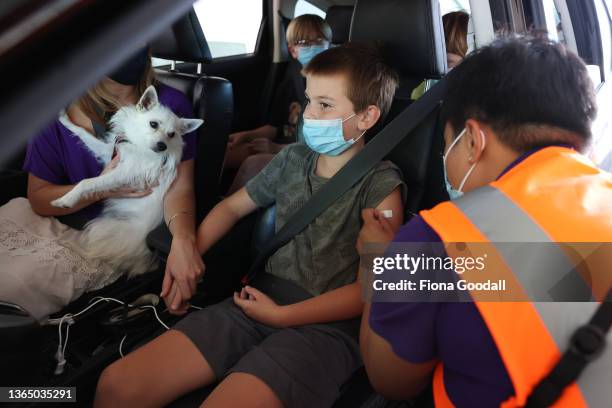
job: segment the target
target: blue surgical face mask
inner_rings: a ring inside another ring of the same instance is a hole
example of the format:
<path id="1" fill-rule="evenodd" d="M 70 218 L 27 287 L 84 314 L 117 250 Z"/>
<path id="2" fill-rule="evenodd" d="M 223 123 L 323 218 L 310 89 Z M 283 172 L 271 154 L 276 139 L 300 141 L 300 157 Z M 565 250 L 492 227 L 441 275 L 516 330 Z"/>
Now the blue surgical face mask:
<path id="1" fill-rule="evenodd" d="M 451 149 L 455 146 L 462 136 L 466 133 L 467 129 L 464 129 L 454 141 L 453 141 L 443 157 L 443 166 L 445 182 L 446 188 L 450 199 L 455 200 L 459 198 L 465 194 L 462 190 L 467 180 L 475 168 L 477 163 L 476 161 L 470 168 L 464 177 L 458 189 L 454 189 L 449 181 L 447 173 L 446 165 L 446 161 Z M 483 150 L 484 150 L 486 139 L 483 131 L 481 129 L 481 135 L 483 139 Z"/>
<path id="2" fill-rule="evenodd" d="M 315 56 L 324 51 L 329 47 L 327 43 L 321 45 L 303 46 L 298 47 L 298 55 L 297 59 L 303 67 L 306 67 L 308 64 Z"/>
<path id="3" fill-rule="evenodd" d="M 337 156 L 344 152 L 364 135 L 365 131 L 358 137 L 354 139 L 345 140 L 343 134 L 343 123 L 356 115 L 356 113 L 343 120 L 339 118 L 330 120 L 308 119 L 304 118 L 302 131 L 306 144 L 315 152 L 331 156 Z"/>

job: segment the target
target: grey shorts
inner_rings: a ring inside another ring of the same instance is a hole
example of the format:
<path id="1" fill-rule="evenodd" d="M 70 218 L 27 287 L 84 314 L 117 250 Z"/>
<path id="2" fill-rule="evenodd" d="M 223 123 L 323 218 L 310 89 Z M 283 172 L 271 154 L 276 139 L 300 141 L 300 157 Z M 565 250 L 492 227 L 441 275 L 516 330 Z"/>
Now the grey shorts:
<path id="1" fill-rule="evenodd" d="M 330 407 L 340 395 L 340 388 L 362 364 L 357 340 L 335 327 L 324 324 L 320 324 L 281 329 L 272 328 L 249 318 L 235 305 L 231 297 L 221 302 L 189 315 L 173 327 L 188 336 L 200 351 L 215 373 L 219 380 L 233 372 L 250 373 L 266 383 L 283 403 L 285 407 Z"/>

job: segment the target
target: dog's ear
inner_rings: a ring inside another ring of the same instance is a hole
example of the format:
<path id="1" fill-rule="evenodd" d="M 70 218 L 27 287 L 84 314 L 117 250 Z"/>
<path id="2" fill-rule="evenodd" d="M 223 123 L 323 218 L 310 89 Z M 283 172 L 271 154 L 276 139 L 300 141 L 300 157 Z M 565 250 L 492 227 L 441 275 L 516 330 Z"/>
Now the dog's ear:
<path id="1" fill-rule="evenodd" d="M 151 84 L 145 91 L 138 102 L 137 107 L 144 110 L 149 110 L 153 107 L 158 104 L 158 98 L 157 93 L 155 87 Z"/>
<path id="2" fill-rule="evenodd" d="M 195 130 L 201 126 L 204 122 L 203 120 L 199 119 L 180 119 L 182 131 L 182 134 L 186 134 L 191 132 Z"/>

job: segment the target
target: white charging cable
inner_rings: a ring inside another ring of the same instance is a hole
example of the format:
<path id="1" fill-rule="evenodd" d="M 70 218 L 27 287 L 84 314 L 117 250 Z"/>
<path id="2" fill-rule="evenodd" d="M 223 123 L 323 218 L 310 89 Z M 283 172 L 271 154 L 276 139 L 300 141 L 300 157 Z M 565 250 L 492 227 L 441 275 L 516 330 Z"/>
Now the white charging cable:
<path id="1" fill-rule="evenodd" d="M 65 353 L 68 342 L 69 330 L 70 326 L 75 323 L 74 319 L 87 311 L 100 302 L 107 302 L 111 301 L 122 305 L 126 305 L 126 303 L 117 299 L 108 297 L 95 297 L 90 300 L 90 302 L 95 301 L 84 309 L 75 314 L 69 313 L 64 315 L 60 318 L 52 319 L 47 320 L 46 325 L 58 324 L 58 334 L 59 342 L 55 357 L 57 364 L 54 374 L 59 375 L 63 373 L 65 368 L 66 362 Z M 169 328 L 160 318 L 154 305 L 137 305 L 127 303 L 127 305 L 131 307 L 148 308 L 152 309 L 157 320 L 165 329 L 169 330 Z M 127 336 L 126 334 L 121 341 L 119 347 L 119 353 L 123 358 L 122 346 Z M 66 324 L 66 335 L 63 344 L 62 327 L 65 322 Z M 133 303 L 137 303 L 138 299 Z"/>

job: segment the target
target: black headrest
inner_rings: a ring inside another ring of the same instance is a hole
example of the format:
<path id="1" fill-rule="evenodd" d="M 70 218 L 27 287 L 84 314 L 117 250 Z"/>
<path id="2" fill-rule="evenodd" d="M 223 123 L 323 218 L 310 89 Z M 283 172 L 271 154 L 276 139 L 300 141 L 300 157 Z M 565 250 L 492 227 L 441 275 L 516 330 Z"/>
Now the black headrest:
<path id="1" fill-rule="evenodd" d="M 212 56 L 196 14 L 192 8 L 189 13 L 181 18 L 157 38 L 151 42 L 151 52 L 153 57 L 169 60 L 177 60 L 189 62 L 208 63 L 212 62 Z"/>
<path id="2" fill-rule="evenodd" d="M 357 0 L 351 26 L 350 41 L 376 42 L 381 44 L 384 56 L 401 77 L 422 78 L 440 78 L 446 71 L 446 54 L 443 29 L 439 7 L 439 0 Z"/>
<path id="3" fill-rule="evenodd" d="M 352 16 L 354 8 L 353 6 L 332 6 L 327 9 L 325 20 L 331 28 L 332 32 L 332 44 L 340 44 L 348 42 Z"/>

